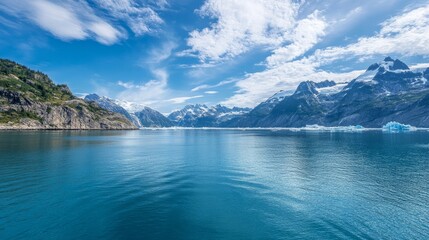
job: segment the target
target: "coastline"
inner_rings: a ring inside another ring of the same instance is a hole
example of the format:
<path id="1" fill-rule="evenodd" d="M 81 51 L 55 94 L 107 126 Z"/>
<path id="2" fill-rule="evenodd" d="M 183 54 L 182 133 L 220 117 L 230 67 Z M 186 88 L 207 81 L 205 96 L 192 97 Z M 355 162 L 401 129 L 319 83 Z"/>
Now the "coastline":
<path id="1" fill-rule="evenodd" d="M 238 128 L 228 127 L 152 127 L 130 128 L 53 128 L 30 127 L 26 126 L 25 127 L 19 126 L 5 126 L 0 125 L 0 131 L 125 131 L 150 130 L 154 131 L 161 130 L 167 131 L 165 130 L 222 130 L 245 131 L 285 131 L 298 132 L 302 131 L 311 132 L 350 132 L 354 133 L 363 132 L 375 131 L 390 132 L 383 129 L 382 127 L 378 128 L 356 128 L 353 126 L 339 126 L 331 127 L 317 126 L 295 127 L 248 127 L 244 128 L 236 127 Z M 406 131 L 398 131 L 401 132 L 408 132 L 425 131 L 429 131 L 429 128 L 416 128 Z"/>
<path id="2" fill-rule="evenodd" d="M 101 131 L 99 130 L 106 131 L 122 131 L 139 130 L 139 128 L 51 128 L 31 127 L 9 126 L 0 126 L 0 131 L 69 131 L 67 130 L 74 131 Z"/>

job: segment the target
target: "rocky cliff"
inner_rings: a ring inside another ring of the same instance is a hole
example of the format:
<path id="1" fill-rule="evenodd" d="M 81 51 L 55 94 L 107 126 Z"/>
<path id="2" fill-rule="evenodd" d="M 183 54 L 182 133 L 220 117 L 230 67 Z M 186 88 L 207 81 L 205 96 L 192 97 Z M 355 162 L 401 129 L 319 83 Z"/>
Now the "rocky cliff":
<path id="1" fill-rule="evenodd" d="M 135 125 L 133 124 L 121 114 L 114 113 L 101 108 L 96 103 L 89 103 L 75 97 L 66 85 L 57 85 L 52 82 L 47 75 L 40 72 L 31 70 L 24 66 L 8 60 L 0 59 L 0 129 L 119 129 L 136 129 Z"/>

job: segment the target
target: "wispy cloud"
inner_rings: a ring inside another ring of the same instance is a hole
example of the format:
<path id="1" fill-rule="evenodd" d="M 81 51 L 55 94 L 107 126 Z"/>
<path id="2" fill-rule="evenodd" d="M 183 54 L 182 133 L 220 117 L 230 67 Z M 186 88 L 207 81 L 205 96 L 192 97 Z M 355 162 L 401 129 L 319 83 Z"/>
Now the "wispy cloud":
<path id="1" fill-rule="evenodd" d="M 171 102 L 175 104 L 181 104 L 187 102 L 189 100 L 199 98 L 205 97 L 202 95 L 198 95 L 196 96 L 191 96 L 172 98 L 165 101 L 167 102 Z"/>
<path id="2" fill-rule="evenodd" d="M 2 11 L 14 16 L 18 19 L 28 19 L 41 28 L 58 38 L 66 41 L 73 40 L 80 40 L 92 38 L 101 43 L 108 45 L 116 43 L 127 35 L 112 25 L 107 21 L 97 16 L 89 5 L 84 1 L 67 1 L 57 2 L 45 0 L 25 0 L 19 1 L 5 0 L 4 4 L 0 9 Z"/>
<path id="3" fill-rule="evenodd" d="M 164 22 L 154 10 L 146 4 L 142 4 L 142 1 L 128 0 L 95 0 L 96 3 L 102 8 L 107 11 L 107 14 L 117 19 L 120 19 L 126 22 L 130 29 L 138 36 L 154 31 L 158 25 Z M 166 1 L 161 1 L 161 6 L 166 6 Z"/>
<path id="4" fill-rule="evenodd" d="M 141 60 L 139 64 L 143 67 L 148 67 L 146 66 L 154 67 L 173 56 L 173 51 L 178 45 L 175 41 L 171 40 L 169 40 L 160 44 L 160 46 L 149 50 L 145 57 Z"/>
<path id="5" fill-rule="evenodd" d="M 95 1 L 96 5 L 90 4 L 84 0 L 75 1 L 71 0 L 58 1 L 50 0 L 3 0 L 0 6 L 0 11 L 4 12 L 15 17 L 17 20 L 26 19 L 58 38 L 65 41 L 76 40 L 93 39 L 105 45 L 111 45 L 116 43 L 127 37 L 127 31 L 121 26 L 120 22 L 125 22 L 134 33 L 139 36 L 154 30 L 163 22 L 156 12 L 149 7 L 139 4 L 133 0 L 111 0 Z M 25 24 L 26 20 L 21 22 Z"/>
<path id="6" fill-rule="evenodd" d="M 288 62 L 304 54 L 319 42 L 320 38 L 325 35 L 325 28 L 327 27 L 327 23 L 319 16 L 319 12 L 315 11 L 306 18 L 299 21 L 293 31 L 291 37 L 291 43 L 283 47 L 278 48 L 274 50 L 272 55 L 267 58 L 267 66 L 272 67 L 277 66 L 285 62 Z"/>
<path id="7" fill-rule="evenodd" d="M 217 91 L 205 91 L 205 94 L 216 94 L 219 92 Z"/>
<path id="8" fill-rule="evenodd" d="M 232 79 L 228 80 L 222 81 L 216 84 L 212 85 L 204 84 L 196 87 L 190 90 L 193 92 L 208 89 L 215 88 L 229 84 L 239 81 L 239 79 Z"/>
<path id="9" fill-rule="evenodd" d="M 156 108 L 164 108 L 167 102 L 175 104 L 184 102 L 186 99 L 179 98 L 175 99 L 166 100 L 176 93 L 168 87 L 169 74 L 167 69 L 164 67 L 165 63 L 163 63 L 172 56 L 173 51 L 178 45 L 173 41 L 165 41 L 158 47 L 153 48 L 148 51 L 143 59 L 139 60 L 138 65 L 151 71 L 155 79 L 149 81 L 141 84 L 137 84 L 130 82 L 119 81 L 117 84 L 123 88 L 125 88 L 115 97 L 121 100 L 138 103 L 136 104 L 150 106 Z"/>
<path id="10" fill-rule="evenodd" d="M 167 98 L 169 92 L 168 85 L 168 73 L 163 69 L 154 69 L 152 72 L 155 78 L 154 79 L 142 84 L 136 84 L 129 82 L 118 82 L 118 85 L 125 89 L 119 93 L 116 98 L 122 100 L 139 103 L 145 105 L 152 105 L 156 106 L 156 103 L 160 102 Z"/>

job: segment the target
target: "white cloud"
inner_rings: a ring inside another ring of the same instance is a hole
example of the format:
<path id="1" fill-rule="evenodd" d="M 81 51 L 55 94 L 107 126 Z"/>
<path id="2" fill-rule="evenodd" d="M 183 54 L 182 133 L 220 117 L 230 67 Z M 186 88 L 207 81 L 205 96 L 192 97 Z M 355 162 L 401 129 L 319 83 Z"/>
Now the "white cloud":
<path id="1" fill-rule="evenodd" d="M 219 92 L 217 91 L 205 91 L 205 94 L 216 94 Z"/>
<path id="2" fill-rule="evenodd" d="M 331 47 L 317 50 L 313 55 L 292 61 L 290 55 L 284 55 L 284 59 L 275 53 L 271 57 L 276 55 L 276 61 L 267 61 L 268 65 L 266 70 L 248 75 L 243 79 L 236 83 L 238 90 L 235 95 L 223 102 L 224 105 L 253 106 L 280 90 L 286 90 L 293 91 L 300 82 L 306 80 L 321 81 L 327 79 L 338 81 L 350 80 L 364 71 L 355 71 L 344 73 L 336 73 L 323 70 L 320 68 L 333 63 L 339 60 L 350 59 L 359 59 L 381 55 L 385 55 L 392 54 L 406 56 L 423 56 L 429 54 L 429 11 L 429 5 L 403 13 L 398 16 L 390 18 L 382 24 L 379 32 L 373 36 L 360 38 L 354 43 L 344 46 Z"/>
<path id="3" fill-rule="evenodd" d="M 138 36 L 151 32 L 158 25 L 163 23 L 163 20 L 159 16 L 153 9 L 148 6 L 143 4 L 139 1 L 129 0 L 96 0 L 97 4 L 101 7 L 107 11 L 108 15 L 112 16 L 118 19 L 124 20 L 134 33 Z M 166 6 L 167 3 L 165 1 L 161 1 L 160 6 Z"/>
<path id="4" fill-rule="evenodd" d="M 73 1 L 69 0 L 61 1 L 35 0 L 23 0 L 19 1 L 11 0 L 4 0 L 4 5 L 0 6 L 0 10 L 14 16 L 18 19 L 28 19 L 41 28 L 58 38 L 66 41 L 73 40 L 82 40 L 92 38 L 103 44 L 110 45 L 116 43 L 126 36 L 125 34 L 105 20 L 97 16 L 92 8 L 84 1 Z"/>
<path id="5" fill-rule="evenodd" d="M 361 38 L 356 42 L 343 47 L 330 47 L 322 50 L 318 50 L 312 57 L 314 62 L 318 61 L 321 66 L 346 57 L 364 57 L 378 55 L 396 54 L 404 56 L 408 56 L 425 55 L 429 54 L 429 33 L 429 5 L 428 5 L 404 13 L 398 16 L 391 18 L 383 23 L 382 23 L 380 32 L 371 37 L 365 37 Z"/>
<path id="6" fill-rule="evenodd" d="M 412 66 L 408 66 L 411 68 L 409 69 L 424 69 L 429 68 L 429 63 L 420 63 Z"/>
<path id="7" fill-rule="evenodd" d="M 188 101 L 189 100 L 199 98 L 205 97 L 202 95 L 197 95 L 197 96 L 181 97 L 174 98 L 166 100 L 166 102 L 172 102 L 174 104 L 182 104 Z"/>
<path id="8" fill-rule="evenodd" d="M 237 79 L 232 79 L 228 80 L 222 81 L 216 84 L 212 85 L 204 84 L 196 87 L 190 90 L 193 92 L 202 90 L 207 89 L 219 87 L 225 85 L 236 82 L 239 80 Z"/>
<path id="9" fill-rule="evenodd" d="M 190 52 L 197 52 L 202 61 L 218 61 L 225 58 L 233 57 L 245 52 L 250 48 L 256 45 L 267 45 L 276 46 L 288 39 L 290 29 L 294 26 L 298 5 L 291 0 L 207 0 L 201 8 L 197 11 L 201 16 L 215 19 L 215 21 L 210 27 L 199 30 L 192 31 L 188 40 L 188 44 L 191 48 Z"/>
<path id="10" fill-rule="evenodd" d="M 123 35 L 122 33 L 109 24 L 103 21 L 99 20 L 100 21 L 93 22 L 88 25 L 88 29 L 93 33 L 95 34 L 95 39 L 99 42 L 106 45 L 110 45 L 116 43 Z"/>
<path id="11" fill-rule="evenodd" d="M 88 34 L 85 29 L 77 15 L 73 12 L 69 10 L 62 6 L 46 1 L 42 1 L 38 1 L 30 2 L 34 9 L 33 11 L 33 15 L 30 16 L 40 27 L 48 31 L 59 38 L 66 40 L 77 39 L 83 39 L 87 38 Z"/>
<path id="12" fill-rule="evenodd" d="M 274 50 L 272 55 L 267 58 L 267 65 L 270 67 L 274 67 L 286 62 L 288 62 L 302 55 L 312 48 L 316 44 L 317 44 L 321 37 L 325 35 L 325 28 L 327 27 L 327 23 L 319 17 L 319 13 L 316 11 L 308 16 L 308 17 L 299 21 L 296 26 L 292 34 L 291 38 L 292 43 L 284 47 L 281 47 Z"/>
<path id="13" fill-rule="evenodd" d="M 152 72 L 156 78 L 143 84 L 136 84 L 128 82 L 118 82 L 118 85 L 126 88 L 116 96 L 117 99 L 126 101 L 135 102 L 140 104 L 147 105 L 157 106 L 157 104 L 168 96 L 169 89 L 168 88 L 168 74 L 165 70 L 161 69 L 154 69 Z"/>
<path id="14" fill-rule="evenodd" d="M 139 36 L 148 33 L 153 32 L 163 21 L 153 9 L 147 6 L 143 5 L 138 1 L 130 0 L 95 0 L 99 8 L 89 4 L 87 0 L 66 0 L 62 1 L 56 0 L 3 0 L 0 10 L 14 16 L 18 19 L 28 19 L 46 31 L 58 38 L 66 41 L 75 40 L 82 40 L 91 38 L 103 44 L 108 45 L 114 44 L 127 37 L 126 31 L 120 26 L 119 22 L 125 22 L 134 33 Z"/>
<path id="15" fill-rule="evenodd" d="M 143 67 L 147 67 L 147 65 L 153 66 L 158 64 L 166 60 L 171 57 L 174 49 L 178 46 L 176 42 L 172 41 L 167 41 L 161 44 L 160 43 L 160 47 L 154 48 L 149 51 L 147 55 L 144 59 L 140 61 L 140 65 Z"/>

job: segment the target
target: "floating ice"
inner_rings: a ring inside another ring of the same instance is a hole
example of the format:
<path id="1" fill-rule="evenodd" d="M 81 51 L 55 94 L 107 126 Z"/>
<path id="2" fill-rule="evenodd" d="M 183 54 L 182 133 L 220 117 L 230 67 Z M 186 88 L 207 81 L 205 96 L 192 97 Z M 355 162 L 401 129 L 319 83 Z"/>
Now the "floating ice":
<path id="1" fill-rule="evenodd" d="M 359 132 L 365 130 L 365 128 L 364 127 L 360 125 L 352 126 L 342 126 L 332 127 L 328 127 L 317 125 L 307 125 L 306 127 L 302 128 L 300 128 L 300 130 L 311 131 L 321 131 L 340 132 Z"/>
<path id="2" fill-rule="evenodd" d="M 405 132 L 418 130 L 416 128 L 410 125 L 403 124 L 396 122 L 393 121 L 388 123 L 382 127 L 382 130 L 388 132 Z"/>

